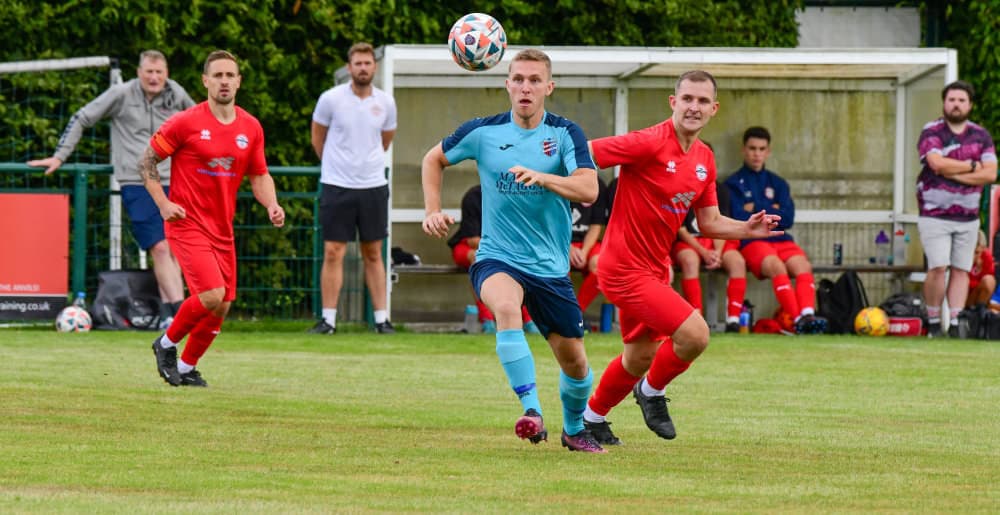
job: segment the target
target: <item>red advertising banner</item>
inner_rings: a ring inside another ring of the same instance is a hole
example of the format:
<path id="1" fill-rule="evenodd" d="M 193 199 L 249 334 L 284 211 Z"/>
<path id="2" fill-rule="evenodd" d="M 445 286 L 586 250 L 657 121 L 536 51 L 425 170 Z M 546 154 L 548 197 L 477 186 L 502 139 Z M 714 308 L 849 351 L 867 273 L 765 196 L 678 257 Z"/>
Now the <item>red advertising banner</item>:
<path id="1" fill-rule="evenodd" d="M 0 320 L 53 319 L 66 304 L 68 289 L 69 257 L 69 196 L 65 194 L 0 193 Z"/>

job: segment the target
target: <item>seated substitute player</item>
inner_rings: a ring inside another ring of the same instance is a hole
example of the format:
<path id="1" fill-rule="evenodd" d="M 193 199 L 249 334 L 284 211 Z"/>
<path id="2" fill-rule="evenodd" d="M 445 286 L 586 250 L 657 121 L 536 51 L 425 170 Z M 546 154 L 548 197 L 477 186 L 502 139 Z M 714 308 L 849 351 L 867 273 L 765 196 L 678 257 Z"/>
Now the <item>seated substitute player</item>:
<path id="1" fill-rule="evenodd" d="M 699 276 L 702 262 L 707 270 L 722 268 L 728 273 L 727 299 L 726 332 L 739 332 L 739 316 L 743 306 L 743 301 L 746 290 L 746 264 L 738 249 L 740 243 L 736 240 L 713 239 L 701 236 L 693 211 L 689 211 L 683 225 L 678 231 L 678 240 L 673 244 L 672 255 L 680 270 L 681 278 L 681 288 L 685 299 L 696 309 L 703 313 L 702 290 Z"/>
<path id="2" fill-rule="evenodd" d="M 583 320 L 570 279 L 568 251 L 571 231 L 570 201 L 593 202 L 598 194 L 597 176 L 582 130 L 572 121 L 545 111 L 545 100 L 554 90 L 549 56 L 539 50 L 527 49 L 519 51 L 510 62 L 506 83 L 511 109 L 505 112 L 464 122 L 455 132 L 429 150 L 422 160 L 422 183 L 426 216 L 421 227 L 430 236 L 445 237 L 454 219 L 441 211 L 441 189 L 445 167 L 469 159 L 476 160 L 483 196 L 483 235 L 470 274 L 475 290 L 497 317 L 496 351 L 509 383 L 525 411 L 515 424 L 515 434 L 536 444 L 547 438 L 536 380 L 534 358 L 523 331 L 520 307 L 526 304 L 560 366 L 559 388 L 563 409 L 562 445 L 572 451 L 606 453 L 583 423 L 582 413 L 594 379 L 583 344 Z"/>
<path id="3" fill-rule="evenodd" d="M 747 129 L 743 135 L 743 145 L 744 165 L 726 179 L 725 184 L 729 191 L 731 216 L 738 220 L 747 220 L 753 214 L 762 210 L 781 217 L 778 227 L 784 234 L 763 239 L 741 241 L 740 248 L 749 270 L 760 279 L 771 279 L 774 293 L 783 311 L 795 319 L 795 331 L 799 334 L 817 334 L 826 332 L 828 325 L 826 319 L 815 314 L 816 298 L 816 287 L 811 264 L 803 249 L 796 244 L 788 231 L 794 223 L 795 209 L 788 183 L 775 173 L 765 168 L 765 162 L 770 154 L 771 136 L 767 128 L 756 126 Z M 794 290 L 791 283 L 790 275 L 795 277 Z"/>
<path id="4" fill-rule="evenodd" d="M 979 231 L 972 268 L 969 273 L 969 291 L 966 302 L 964 307 L 971 307 L 976 305 L 989 303 L 997 285 L 994 268 L 994 259 L 987 245 L 987 239 L 983 231 Z"/>
<path id="5" fill-rule="evenodd" d="M 481 186 L 477 184 L 469 189 L 463 196 L 462 203 L 462 214 L 458 231 L 448 240 L 448 244 L 452 251 L 452 257 L 455 264 L 468 271 L 476 261 L 475 257 L 481 238 L 482 210 L 482 197 Z M 478 319 L 482 327 L 482 332 L 488 334 L 495 334 L 497 330 L 495 318 L 493 314 L 481 299 L 473 293 L 478 312 Z M 524 322 L 524 332 L 536 334 L 539 332 L 537 326 L 532 320 L 525 306 L 522 306 L 521 311 Z"/>
<path id="6" fill-rule="evenodd" d="M 599 193 L 596 201 L 592 203 L 583 203 L 575 202 L 571 203 L 571 213 L 573 222 L 570 252 L 570 264 L 573 269 L 581 271 L 584 276 L 577 295 L 581 311 L 585 312 L 588 307 L 599 294 L 597 267 L 601 248 L 600 238 L 607 223 L 609 213 L 607 188 L 602 180 L 598 176 Z"/>

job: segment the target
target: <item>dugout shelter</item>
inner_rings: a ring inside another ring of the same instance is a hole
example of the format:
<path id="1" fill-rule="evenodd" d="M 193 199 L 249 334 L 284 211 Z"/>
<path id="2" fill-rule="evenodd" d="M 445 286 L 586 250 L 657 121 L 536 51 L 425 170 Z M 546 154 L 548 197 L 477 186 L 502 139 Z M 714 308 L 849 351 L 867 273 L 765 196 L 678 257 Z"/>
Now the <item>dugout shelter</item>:
<path id="1" fill-rule="evenodd" d="M 658 123 L 671 115 L 667 99 L 679 74 L 691 69 L 704 69 L 717 77 L 721 110 L 701 134 L 715 149 L 720 181 L 741 166 L 741 135 L 747 126 L 762 125 L 772 131 L 772 155 L 766 165 L 789 181 L 798 211 L 792 233 L 814 263 L 833 262 L 833 243 L 841 243 L 845 263 L 866 263 L 875 253 L 874 238 L 880 229 L 890 232 L 900 227 L 912 236 L 907 249 L 908 262 L 918 263 L 922 255 L 915 226 L 917 215 L 915 184 L 919 168 L 916 143 L 923 124 L 940 116 L 942 86 L 958 78 L 957 51 L 945 48 L 871 48 L 815 49 L 596 47 L 541 46 L 552 59 L 556 88 L 546 108 L 579 123 L 589 138 L 618 134 Z M 376 85 L 396 97 L 399 115 L 397 134 L 386 160 L 392 188 L 390 246 L 400 246 L 421 256 L 424 263 L 452 263 L 446 242 L 425 236 L 419 227 L 423 217 L 420 163 L 425 152 L 467 119 L 509 110 L 504 80 L 511 57 L 523 47 L 509 46 L 501 63 L 492 70 L 471 73 L 455 65 L 445 44 L 435 45 L 391 45 L 378 48 Z M 393 321 L 458 320 L 469 289 L 466 277 L 407 275 L 388 287 Z M 446 170 L 442 205 L 457 218 L 463 193 L 478 181 L 473 162 L 464 162 Z M 877 276 L 865 281 L 873 298 L 883 297 Z M 759 298 L 749 297 L 766 308 L 773 295 L 758 287 Z M 345 67 L 335 73 L 337 83 L 350 79 Z M 600 170 L 603 180 L 610 181 L 614 170 Z"/>

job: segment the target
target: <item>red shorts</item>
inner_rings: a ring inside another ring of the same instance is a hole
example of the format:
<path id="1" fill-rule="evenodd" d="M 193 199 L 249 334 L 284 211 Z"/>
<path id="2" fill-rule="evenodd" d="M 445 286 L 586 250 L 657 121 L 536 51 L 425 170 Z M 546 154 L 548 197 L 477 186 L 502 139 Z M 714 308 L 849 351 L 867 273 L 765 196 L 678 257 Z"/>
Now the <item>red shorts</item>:
<path id="1" fill-rule="evenodd" d="M 474 250 L 468 245 L 466 237 L 458 242 L 452 250 L 452 257 L 455 264 L 467 270 L 471 267 L 473 263 L 469 258 L 469 253 Z"/>
<path id="2" fill-rule="evenodd" d="M 584 267 L 577 270 L 587 270 L 587 265 L 591 259 L 595 256 L 599 255 L 601 250 L 601 242 L 596 242 L 589 252 L 586 258 L 586 262 Z M 582 249 L 583 242 L 571 242 L 571 246 Z"/>
<path id="3" fill-rule="evenodd" d="M 757 241 L 749 243 L 740 250 L 745 259 L 747 267 L 758 279 L 763 278 L 761 271 L 762 263 L 766 257 L 773 255 L 778 257 L 783 263 L 792 257 L 800 255 L 805 257 L 805 253 L 793 240 L 777 242 Z"/>
<path id="4" fill-rule="evenodd" d="M 671 256 L 675 264 L 677 261 L 677 253 L 682 250 L 687 249 L 693 249 L 693 247 L 678 239 L 672 246 Z M 725 240 L 722 250 L 722 255 L 732 250 L 739 250 L 739 240 Z M 696 237 L 696 241 L 704 248 L 710 250 L 714 248 L 714 240 L 706 237 Z"/>
<path id="5" fill-rule="evenodd" d="M 663 279 L 647 275 L 634 274 L 627 276 L 617 276 L 610 280 L 600 277 L 600 287 L 606 298 L 618 308 L 620 313 L 620 324 L 623 341 L 627 344 L 636 341 L 661 341 L 673 334 L 681 324 L 685 322 L 695 310 L 690 304 Z"/>
<path id="6" fill-rule="evenodd" d="M 169 234 L 167 238 L 171 249 L 177 259 L 183 273 L 185 281 L 191 293 L 196 294 L 218 288 L 225 288 L 224 301 L 231 301 L 235 299 L 237 282 L 235 249 L 232 245 L 227 248 L 221 248 L 211 243 L 202 237 L 195 236 L 190 233 L 179 235 Z"/>

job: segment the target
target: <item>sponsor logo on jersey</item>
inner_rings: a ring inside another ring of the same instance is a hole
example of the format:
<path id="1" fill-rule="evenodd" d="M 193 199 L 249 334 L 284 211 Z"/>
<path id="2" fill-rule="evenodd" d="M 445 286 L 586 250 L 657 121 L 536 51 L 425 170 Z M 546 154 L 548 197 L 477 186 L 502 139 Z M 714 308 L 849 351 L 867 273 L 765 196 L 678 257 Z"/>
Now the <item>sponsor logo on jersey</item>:
<path id="1" fill-rule="evenodd" d="M 556 141 L 550 138 L 546 138 L 546 139 L 542 141 L 542 149 L 543 153 L 547 156 L 553 156 L 557 151 L 557 145 Z"/>
<path id="2" fill-rule="evenodd" d="M 202 129 L 200 132 L 200 139 L 203 140 L 211 140 L 211 136 L 210 131 L 206 129 Z"/>
<path id="3" fill-rule="evenodd" d="M 238 148 L 242 150 L 247 148 L 249 144 L 249 139 L 245 134 L 240 134 L 235 137 L 235 142 Z"/>
<path id="4" fill-rule="evenodd" d="M 669 160 L 666 166 L 666 172 L 671 173 L 676 173 L 676 165 L 675 161 L 671 160 L 670 162 Z"/>
<path id="5" fill-rule="evenodd" d="M 673 213 L 681 214 L 685 214 L 690 210 L 690 206 L 696 196 L 696 192 L 691 191 L 687 192 L 676 193 L 671 199 L 670 204 L 663 204 L 661 207 Z"/>
<path id="6" fill-rule="evenodd" d="M 505 144 L 498 147 L 499 149 L 499 150 L 503 151 L 513 147 L 515 145 L 507 143 L 509 144 Z"/>
<path id="7" fill-rule="evenodd" d="M 233 157 L 218 157 L 208 161 L 207 165 L 211 168 L 216 168 L 220 167 L 227 171 L 229 171 L 235 158 Z"/>

